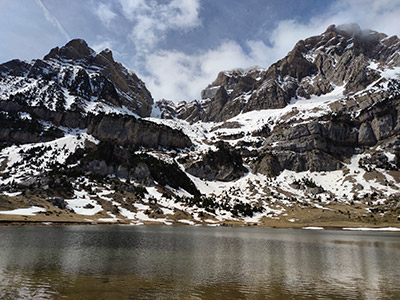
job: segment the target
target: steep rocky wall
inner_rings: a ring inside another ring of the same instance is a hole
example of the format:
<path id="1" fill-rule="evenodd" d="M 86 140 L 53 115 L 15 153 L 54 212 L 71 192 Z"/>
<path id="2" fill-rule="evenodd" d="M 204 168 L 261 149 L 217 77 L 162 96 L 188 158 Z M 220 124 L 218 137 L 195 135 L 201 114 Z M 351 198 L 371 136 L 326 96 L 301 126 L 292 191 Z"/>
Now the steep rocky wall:
<path id="1" fill-rule="evenodd" d="M 72 128 L 88 129 L 88 133 L 101 140 L 115 142 L 125 146 L 141 146 L 153 148 L 158 148 L 158 147 L 171 149 L 191 147 L 192 143 L 188 137 L 180 131 L 176 130 L 164 125 L 160 125 L 149 121 L 138 119 L 132 116 L 122 115 L 106 115 L 102 114 L 96 115 L 83 115 L 77 112 L 66 111 L 62 112 L 51 111 L 44 108 L 23 106 L 17 103 L 8 101 L 0 101 L 0 110 L 11 112 L 13 111 L 26 112 L 38 119 L 50 122 L 56 126 L 62 126 Z M 36 137 L 40 136 L 40 132 L 36 132 L 29 135 L 19 135 L 15 142 L 21 143 L 25 143 L 38 141 Z M 10 133 L 1 131 L 2 136 Z"/>
<path id="2" fill-rule="evenodd" d="M 182 132 L 163 125 L 160 125 L 147 121 L 125 116 L 114 116 L 107 115 L 94 118 L 88 126 L 88 133 L 101 140 L 108 141 L 113 141 L 125 146 L 141 146 L 153 148 L 183 148 L 190 147 L 192 144 L 190 139 L 184 134 Z"/>

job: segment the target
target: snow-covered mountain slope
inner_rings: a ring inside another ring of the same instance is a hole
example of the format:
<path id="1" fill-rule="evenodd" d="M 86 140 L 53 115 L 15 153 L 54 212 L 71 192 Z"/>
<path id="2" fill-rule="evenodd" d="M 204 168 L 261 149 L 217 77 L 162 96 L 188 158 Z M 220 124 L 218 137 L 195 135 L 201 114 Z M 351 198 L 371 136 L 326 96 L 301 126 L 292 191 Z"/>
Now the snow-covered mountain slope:
<path id="1" fill-rule="evenodd" d="M 5 101 L 13 101 L 33 107 L 44 107 L 53 111 L 60 111 L 67 110 L 88 113 L 110 112 L 143 116 L 149 116 L 153 101 L 150 93 L 146 88 L 143 82 L 132 72 L 114 61 L 111 51 L 107 50 L 97 53 L 88 47 L 84 40 L 72 40 L 60 49 L 58 47 L 51 50 L 42 60 L 24 61 L 14 60 L 0 65 L 0 100 Z"/>
<path id="2" fill-rule="evenodd" d="M 267 69 L 257 68 L 221 72 L 213 83 L 202 92 L 203 100 L 177 103 L 165 100 L 153 104 L 138 99 L 151 99 L 142 82 L 135 79 L 139 92 L 135 94 L 129 82 L 135 75 L 108 57 L 106 64 L 97 62 L 109 52 L 95 54 L 83 41 L 75 40 L 60 49 L 55 48 L 44 59 L 31 62 L 10 62 L 0 66 L 0 143 L 0 219 L 15 220 L 23 213 L 30 213 L 29 220 L 73 222 L 117 222 L 131 224 L 200 224 L 212 226 L 224 224 L 255 224 L 269 226 L 399 226 L 400 206 L 400 93 L 399 39 L 353 26 L 331 26 L 321 35 L 298 42 L 288 55 Z M 124 79 L 130 90 L 124 90 Z"/>

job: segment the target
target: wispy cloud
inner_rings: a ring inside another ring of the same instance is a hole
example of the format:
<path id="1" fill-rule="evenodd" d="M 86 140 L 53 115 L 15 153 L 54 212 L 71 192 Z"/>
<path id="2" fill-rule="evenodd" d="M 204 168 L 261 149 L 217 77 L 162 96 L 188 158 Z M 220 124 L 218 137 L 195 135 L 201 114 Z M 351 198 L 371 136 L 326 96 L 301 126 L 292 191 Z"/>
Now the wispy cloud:
<path id="1" fill-rule="evenodd" d="M 70 40 L 71 39 L 67 32 L 65 30 L 55 17 L 52 15 L 44 5 L 41 0 L 35 0 L 37 4 L 41 9 L 47 21 L 57 28 L 60 33 L 64 36 L 66 40 Z"/>
<path id="2" fill-rule="evenodd" d="M 91 46 L 96 52 L 100 52 L 105 49 L 110 49 L 115 48 L 115 42 L 111 40 L 108 40 L 101 36 L 97 38 L 99 38 L 99 42 L 92 45 Z M 116 50 L 115 52 L 117 52 Z"/>
<path id="3" fill-rule="evenodd" d="M 242 47 L 233 41 L 225 41 L 217 48 L 200 53 L 191 55 L 178 51 L 161 51 L 151 54 L 146 57 L 146 65 L 148 76 L 141 75 L 152 93 L 155 99 L 163 98 L 176 101 L 198 99 L 201 90 L 214 80 L 217 73 L 223 70 L 241 67 L 253 66 L 262 63 L 263 56 L 259 53 L 264 50 L 266 46 L 261 42 L 256 42 L 250 41 L 247 44 L 251 51 L 251 55 L 245 53 Z"/>
<path id="4" fill-rule="evenodd" d="M 133 26 L 130 36 L 131 40 L 135 46 L 139 53 L 149 53 L 157 46 L 160 41 L 164 40 L 167 34 L 171 30 L 189 30 L 201 24 L 199 16 L 200 3 L 199 0 L 172 0 L 161 4 L 156 1 L 134 0 L 119 0 L 122 10 L 123 15 L 132 22 Z"/>
<path id="5" fill-rule="evenodd" d="M 114 19 L 117 17 L 117 14 L 111 10 L 110 6 L 109 6 L 103 3 L 101 3 L 96 7 L 95 12 L 95 13 L 99 18 L 105 26 L 109 27 Z"/>

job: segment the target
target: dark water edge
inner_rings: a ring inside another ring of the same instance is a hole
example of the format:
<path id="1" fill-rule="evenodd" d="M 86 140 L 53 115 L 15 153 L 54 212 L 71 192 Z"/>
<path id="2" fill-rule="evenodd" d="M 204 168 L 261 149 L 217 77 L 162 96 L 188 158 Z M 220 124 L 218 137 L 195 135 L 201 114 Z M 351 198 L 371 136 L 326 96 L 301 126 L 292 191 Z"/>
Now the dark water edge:
<path id="1" fill-rule="evenodd" d="M 293 229 L 196 227 L 186 226 L 63 226 L 37 227 L 24 226 L 20 227 L 0 227 L 0 299 L 400 299 L 400 232 L 375 232 L 313 231 Z"/>

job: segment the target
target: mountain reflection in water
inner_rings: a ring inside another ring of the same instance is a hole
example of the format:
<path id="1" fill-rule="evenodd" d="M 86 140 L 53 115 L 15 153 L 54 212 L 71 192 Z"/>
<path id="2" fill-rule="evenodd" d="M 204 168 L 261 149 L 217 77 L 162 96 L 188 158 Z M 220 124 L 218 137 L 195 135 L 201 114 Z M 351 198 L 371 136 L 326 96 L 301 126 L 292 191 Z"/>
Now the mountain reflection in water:
<path id="1" fill-rule="evenodd" d="M 0 299 L 7 299 L 389 299 L 400 298 L 399 276 L 400 272 L 400 233 L 381 233 L 253 228 L 217 228 L 178 226 L 174 227 L 152 226 L 63 226 L 57 227 L 0 227 Z"/>

